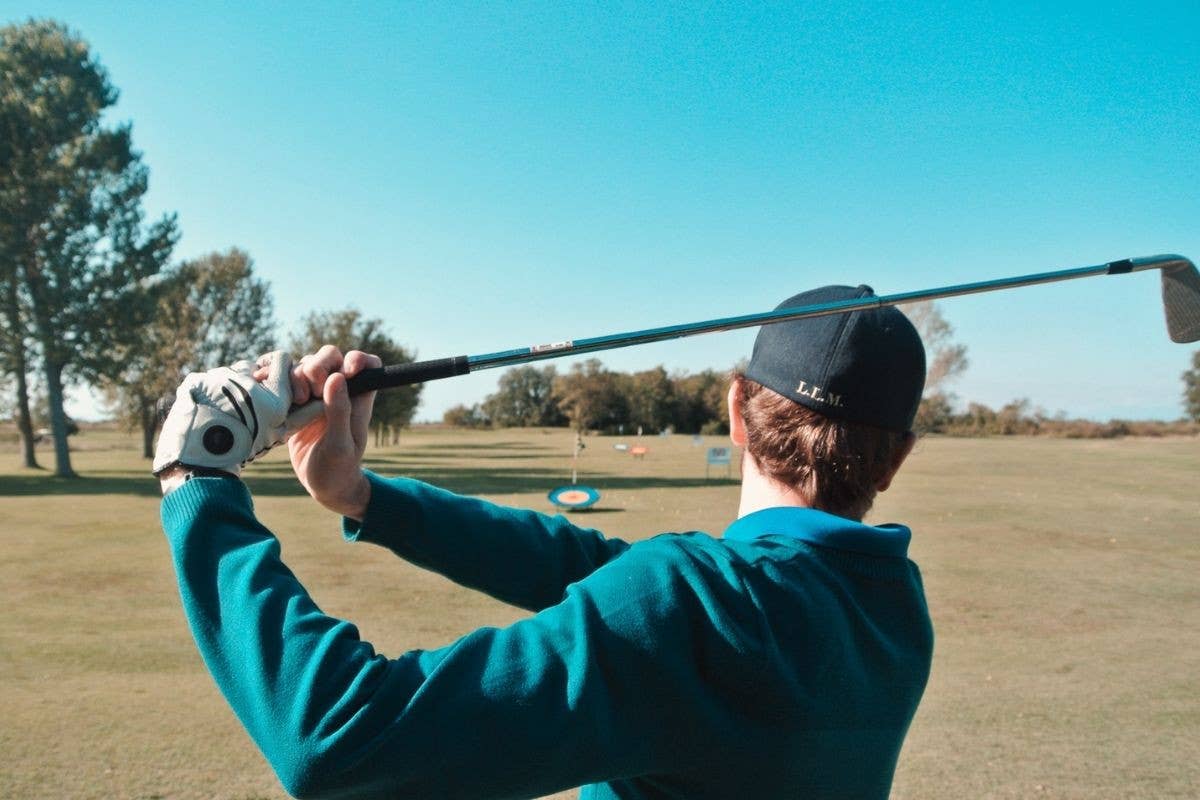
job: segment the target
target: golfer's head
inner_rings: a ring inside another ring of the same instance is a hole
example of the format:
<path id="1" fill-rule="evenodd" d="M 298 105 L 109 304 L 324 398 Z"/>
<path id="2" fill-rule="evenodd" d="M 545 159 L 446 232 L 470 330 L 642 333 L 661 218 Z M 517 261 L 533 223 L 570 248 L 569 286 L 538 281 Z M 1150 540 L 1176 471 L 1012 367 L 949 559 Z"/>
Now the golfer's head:
<path id="1" fill-rule="evenodd" d="M 745 424 L 746 450 L 764 475 L 783 485 L 799 490 L 814 507 L 859 519 L 870 506 L 877 491 L 884 489 L 913 442 L 911 431 L 925 383 L 925 352 L 919 335 L 905 315 L 895 308 L 884 307 L 765 325 L 758 334 L 750 362 L 737 384 L 737 405 Z M 874 297 L 870 287 L 828 286 L 794 296 L 780 304 L 779 309 Z"/>

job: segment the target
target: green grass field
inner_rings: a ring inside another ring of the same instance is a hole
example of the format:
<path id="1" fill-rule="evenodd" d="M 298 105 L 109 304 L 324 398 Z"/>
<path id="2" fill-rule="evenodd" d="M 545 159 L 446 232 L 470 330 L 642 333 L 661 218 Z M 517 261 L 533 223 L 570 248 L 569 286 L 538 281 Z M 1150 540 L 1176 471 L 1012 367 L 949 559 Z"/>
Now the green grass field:
<path id="1" fill-rule="evenodd" d="M 1191 798 L 1200 795 L 1200 455 L 1200 440 L 935 439 L 924 441 L 869 520 L 905 522 L 914 528 L 913 558 L 922 566 L 937 633 L 933 675 L 903 752 L 893 793 L 896 798 Z M 283 798 L 273 776 L 205 673 L 186 629 L 158 519 L 157 487 L 125 434 L 90 430 L 74 441 L 82 480 L 67 482 L 10 467 L 17 455 L 7 450 L 0 472 L 0 798 Z M 247 470 L 260 517 L 281 536 L 285 557 L 327 612 L 349 618 L 385 654 L 441 645 L 479 625 L 506 625 L 521 613 L 402 563 L 381 549 L 342 542 L 336 519 L 303 496 L 280 452 Z M 684 436 L 644 439 L 651 452 L 640 462 L 611 448 L 618 439 L 591 437 L 580 461 L 581 479 L 604 492 L 596 512 L 576 515 L 580 522 L 632 540 L 667 530 L 723 530 L 737 509 L 735 480 L 704 481 L 703 449 Z M 563 431 L 462 432 L 419 429 L 407 434 L 398 447 L 369 451 L 369 466 L 383 473 L 411 475 L 463 492 L 548 511 L 545 491 L 569 480 L 571 436 Z"/>

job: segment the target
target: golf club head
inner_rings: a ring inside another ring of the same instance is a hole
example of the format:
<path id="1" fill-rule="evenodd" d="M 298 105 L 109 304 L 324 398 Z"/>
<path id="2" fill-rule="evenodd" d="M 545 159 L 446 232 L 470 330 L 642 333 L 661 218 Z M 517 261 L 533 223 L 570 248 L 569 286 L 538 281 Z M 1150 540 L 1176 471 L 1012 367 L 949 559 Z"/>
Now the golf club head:
<path id="1" fill-rule="evenodd" d="M 1169 336 L 1172 341 L 1178 343 L 1190 343 L 1200 340 L 1200 273 L 1192 262 L 1185 258 L 1178 257 L 1179 263 L 1163 268 L 1161 272 L 1163 304 Z"/>

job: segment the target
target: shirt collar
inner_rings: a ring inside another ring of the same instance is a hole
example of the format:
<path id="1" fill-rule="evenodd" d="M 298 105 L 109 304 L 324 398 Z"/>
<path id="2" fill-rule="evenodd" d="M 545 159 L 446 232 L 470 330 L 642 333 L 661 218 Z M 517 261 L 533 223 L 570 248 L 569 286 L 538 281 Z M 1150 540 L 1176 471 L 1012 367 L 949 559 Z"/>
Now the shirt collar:
<path id="1" fill-rule="evenodd" d="M 897 524 L 871 526 L 815 509 L 796 507 L 774 507 L 757 511 L 738 519 L 725 530 L 724 538 L 736 541 L 745 541 L 768 535 L 780 535 L 800 540 L 815 545 L 877 556 L 905 558 L 911 536 L 910 528 Z"/>

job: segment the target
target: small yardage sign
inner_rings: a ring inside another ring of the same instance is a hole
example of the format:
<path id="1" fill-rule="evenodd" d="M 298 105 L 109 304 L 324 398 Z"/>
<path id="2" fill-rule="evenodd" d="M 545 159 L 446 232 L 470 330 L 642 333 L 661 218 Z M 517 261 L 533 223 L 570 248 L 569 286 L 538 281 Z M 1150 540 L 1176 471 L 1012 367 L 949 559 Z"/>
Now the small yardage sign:
<path id="1" fill-rule="evenodd" d="M 731 473 L 732 451 L 730 447 L 711 447 L 707 449 L 706 458 L 706 480 L 709 476 L 709 471 L 712 465 L 722 465 L 726 466 L 726 473 L 728 478 Z"/>

